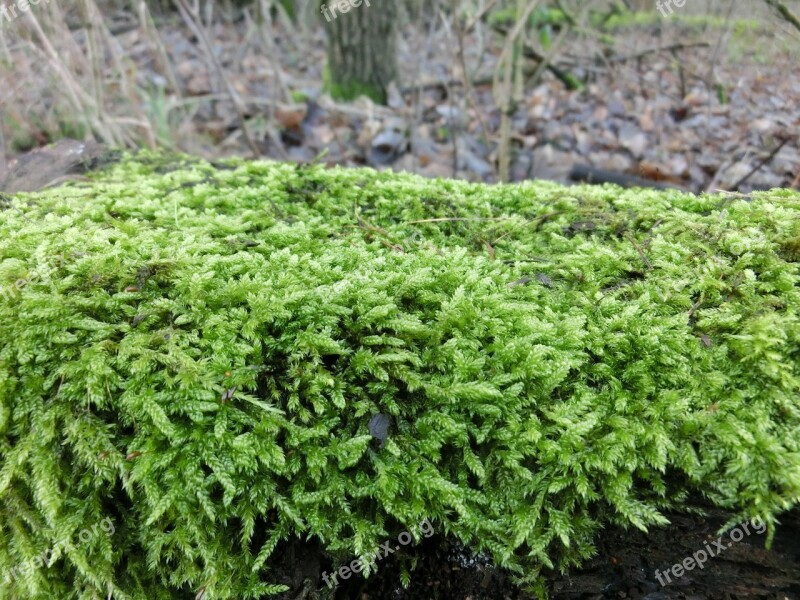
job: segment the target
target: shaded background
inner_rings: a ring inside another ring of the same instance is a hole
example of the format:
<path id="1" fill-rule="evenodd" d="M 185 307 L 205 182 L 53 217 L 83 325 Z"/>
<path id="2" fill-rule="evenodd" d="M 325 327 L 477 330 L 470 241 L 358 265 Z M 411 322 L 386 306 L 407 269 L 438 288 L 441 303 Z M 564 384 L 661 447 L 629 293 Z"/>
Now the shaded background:
<path id="1" fill-rule="evenodd" d="M 531 178 L 566 179 L 577 164 L 579 177 L 594 168 L 696 191 L 798 186 L 800 165 L 797 136 L 800 123 L 799 31 L 766 0 L 687 0 L 666 19 L 653 1 L 503 0 L 375 0 L 327 22 L 312 0 L 40 0 L 39 4 L 0 28 L 0 178 L 9 190 L 15 156 L 64 137 L 126 147 L 169 148 L 211 158 L 238 155 L 355 166 L 362 165 L 480 181 L 517 181 Z M 386 43 L 396 56 L 397 76 L 379 100 L 332 98 L 327 41 L 370 11 L 371 18 L 391 15 L 398 43 Z M 777 3 L 799 15 L 800 0 Z"/>

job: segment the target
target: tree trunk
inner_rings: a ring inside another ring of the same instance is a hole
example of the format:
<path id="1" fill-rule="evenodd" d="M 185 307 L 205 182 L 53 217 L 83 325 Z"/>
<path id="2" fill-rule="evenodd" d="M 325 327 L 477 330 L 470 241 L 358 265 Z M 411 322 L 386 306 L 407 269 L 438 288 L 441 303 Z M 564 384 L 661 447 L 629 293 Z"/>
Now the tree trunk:
<path id="1" fill-rule="evenodd" d="M 394 0 L 329 0 L 329 4 L 323 4 L 321 9 L 329 34 L 327 86 L 332 96 L 340 100 L 352 100 L 364 94 L 382 104 L 386 102 L 387 86 L 397 77 L 397 32 L 395 27 L 397 12 Z"/>

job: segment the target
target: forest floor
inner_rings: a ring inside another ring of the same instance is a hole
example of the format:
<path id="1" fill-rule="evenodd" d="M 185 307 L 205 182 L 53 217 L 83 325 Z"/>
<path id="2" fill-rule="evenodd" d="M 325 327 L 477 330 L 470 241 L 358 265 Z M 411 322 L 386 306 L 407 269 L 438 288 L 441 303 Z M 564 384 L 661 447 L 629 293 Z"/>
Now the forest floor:
<path id="1" fill-rule="evenodd" d="M 164 53 L 157 48 L 152 31 L 135 25 L 135 15 L 114 16 L 121 24 L 110 24 L 115 47 L 129 62 L 136 106 L 120 91 L 125 87 L 109 73 L 102 96 L 107 113 L 95 115 L 96 127 L 134 139 L 140 123 L 149 122 L 148 140 L 208 158 L 256 155 L 273 159 L 404 170 L 432 177 L 452 177 L 486 182 L 498 181 L 498 145 L 501 116 L 492 79 L 503 39 L 487 25 L 462 34 L 439 20 L 405 28 L 400 45 L 401 82 L 393 87 L 388 107 L 362 100 L 350 103 L 333 102 L 324 92 L 325 26 L 297 28 L 278 19 L 268 34 L 248 20 L 216 23 L 206 33 L 225 74 L 223 79 L 201 42 L 179 19 L 167 20 L 157 26 Z M 570 90 L 549 72 L 525 82 L 523 97 L 512 116 L 510 180 L 538 178 L 566 181 L 574 165 L 589 165 L 695 191 L 722 190 L 800 186 L 800 78 L 795 76 L 800 55 L 799 37 L 779 22 L 678 14 L 670 22 L 654 13 L 605 30 L 569 35 L 562 40 L 553 32 L 553 64 L 586 82 L 582 90 Z M 0 77 L 14 84 L 0 90 L 0 105 L 5 113 L 0 123 L 7 145 L 23 151 L 62 135 L 85 133 L 53 72 L 55 59 L 44 61 L 33 41 L 22 38 L 9 48 L 10 61 L 0 67 Z M 86 43 L 81 28 L 71 28 L 63 44 L 64 66 L 70 66 L 70 45 Z M 227 92 L 229 84 L 243 103 L 241 116 Z M 525 71 L 535 70 L 535 62 L 527 61 Z"/>

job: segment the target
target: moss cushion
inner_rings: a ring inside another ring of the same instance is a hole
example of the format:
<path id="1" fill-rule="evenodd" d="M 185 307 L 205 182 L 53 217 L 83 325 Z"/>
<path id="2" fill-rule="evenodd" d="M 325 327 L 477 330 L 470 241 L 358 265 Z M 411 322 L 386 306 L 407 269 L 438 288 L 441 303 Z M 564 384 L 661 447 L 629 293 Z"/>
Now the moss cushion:
<path id="1" fill-rule="evenodd" d="M 743 198 L 544 183 L 492 186 L 369 171 L 244 161 L 217 163 L 139 153 L 81 183 L 12 198 L 0 208 L 0 598 L 258 598 L 285 589 L 271 566 L 286 539 L 317 541 L 333 565 L 372 555 L 382 542 L 427 520 L 438 533 L 455 536 L 535 588 L 541 568 L 566 568 L 591 555 L 597 530 L 610 522 L 642 528 L 665 524 L 664 512 L 712 503 L 742 519 L 760 517 L 770 526 L 800 499 L 800 193 L 776 190 Z"/>

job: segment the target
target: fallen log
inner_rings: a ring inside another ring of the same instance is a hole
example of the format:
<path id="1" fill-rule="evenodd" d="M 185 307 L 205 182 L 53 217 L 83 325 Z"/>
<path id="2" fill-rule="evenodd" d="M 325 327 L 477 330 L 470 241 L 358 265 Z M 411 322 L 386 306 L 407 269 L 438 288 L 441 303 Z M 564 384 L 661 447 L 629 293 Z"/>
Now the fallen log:
<path id="1" fill-rule="evenodd" d="M 577 164 L 572 167 L 569 173 L 568 177 L 570 181 L 594 184 L 611 183 L 626 188 L 636 187 L 658 189 L 684 189 L 679 186 L 672 184 L 654 181 L 625 173 L 617 172 L 582 164 Z"/>

